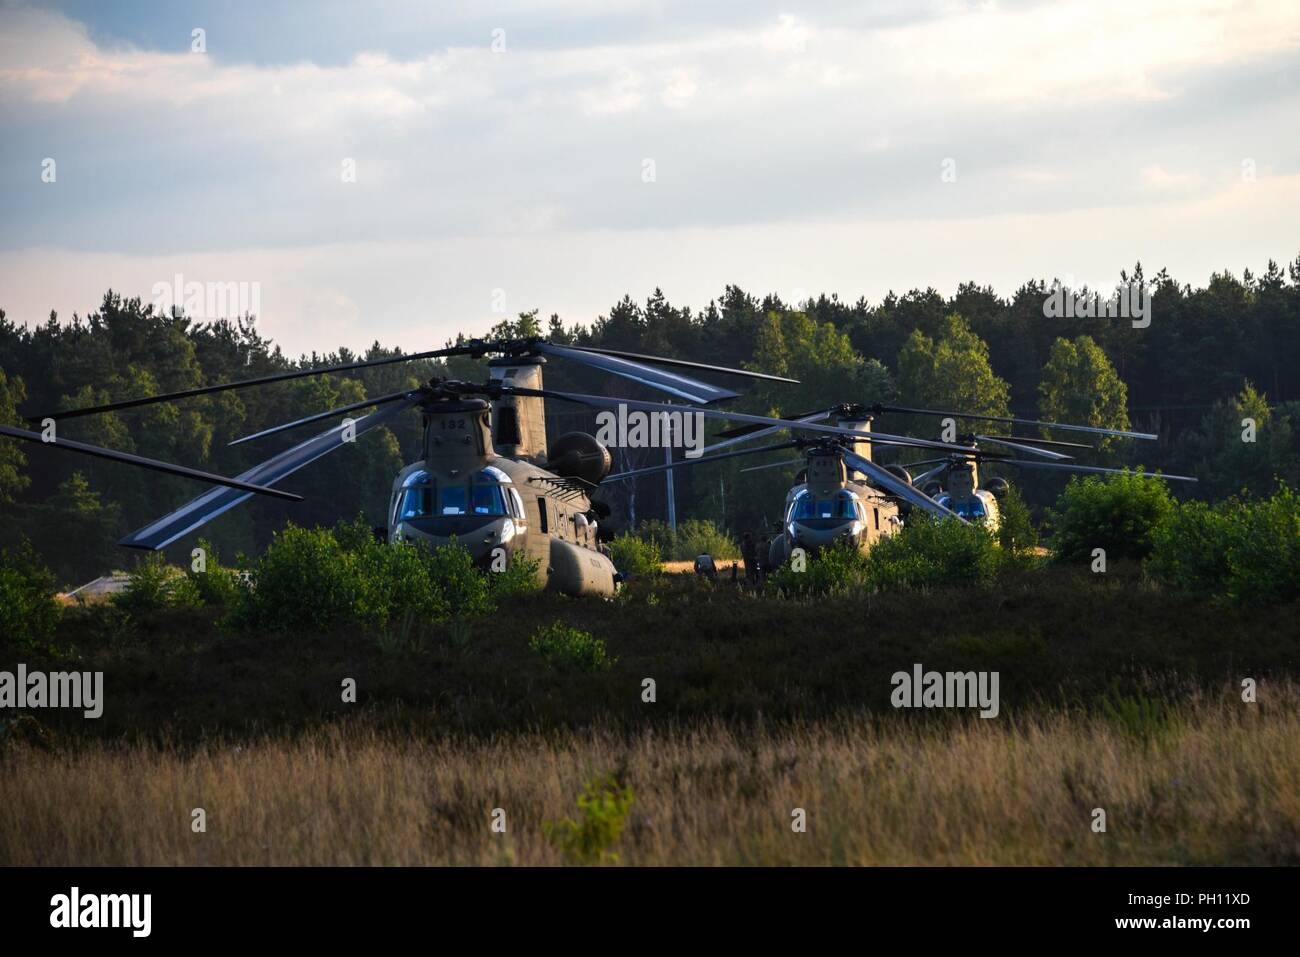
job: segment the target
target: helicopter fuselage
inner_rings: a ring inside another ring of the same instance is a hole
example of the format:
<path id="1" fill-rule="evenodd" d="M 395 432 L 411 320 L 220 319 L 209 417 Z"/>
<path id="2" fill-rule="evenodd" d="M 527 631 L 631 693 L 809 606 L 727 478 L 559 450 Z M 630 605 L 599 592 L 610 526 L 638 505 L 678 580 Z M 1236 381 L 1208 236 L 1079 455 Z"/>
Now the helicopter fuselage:
<path id="1" fill-rule="evenodd" d="M 898 504 L 870 485 L 851 480 L 842 458 L 837 453 L 814 450 L 808 454 L 805 481 L 793 487 L 787 495 L 784 508 L 782 533 L 772 541 L 769 553 L 769 564 L 775 568 L 791 557 L 797 548 L 812 556 L 837 544 L 846 543 L 864 552 L 881 539 L 897 532 L 902 527 Z"/>
<path id="2" fill-rule="evenodd" d="M 995 494 L 987 488 L 980 488 L 978 463 L 971 461 L 951 465 L 946 471 L 946 481 L 942 492 L 936 496 L 936 501 L 968 521 L 979 522 L 991 531 L 996 531 L 1000 524 L 1000 512 Z"/>
<path id="3" fill-rule="evenodd" d="M 524 559 L 536 562 L 539 581 L 546 587 L 570 594 L 612 595 L 618 586 L 613 561 L 598 548 L 596 522 L 582 484 L 544 469 L 528 459 L 501 455 L 493 447 L 490 406 L 480 399 L 432 403 L 424 408 L 424 458 L 403 468 L 394 481 L 388 509 L 388 539 L 394 543 L 457 544 L 467 549 L 477 565 L 496 572 Z"/>

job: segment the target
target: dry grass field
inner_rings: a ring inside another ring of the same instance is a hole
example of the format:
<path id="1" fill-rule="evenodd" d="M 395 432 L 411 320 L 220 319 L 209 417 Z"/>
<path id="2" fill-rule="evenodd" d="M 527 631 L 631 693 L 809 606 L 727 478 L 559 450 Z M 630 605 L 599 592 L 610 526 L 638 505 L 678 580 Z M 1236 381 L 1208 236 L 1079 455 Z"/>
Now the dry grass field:
<path id="1" fill-rule="evenodd" d="M 1293 685 L 1263 684 L 1259 704 L 1243 704 L 1234 689 L 1199 696 L 1153 719 L 1057 709 L 984 721 L 970 716 L 853 715 L 770 727 L 703 722 L 689 727 L 512 733 L 490 738 L 406 737 L 390 728 L 349 721 L 291 736 L 177 746 L 89 741 L 56 751 L 12 742 L 0 759 L 0 864 L 51 865 L 306 864 L 558 864 L 565 860 L 543 833 L 543 823 L 578 814 L 574 801 L 588 780 L 611 772 L 633 791 L 626 827 L 610 849 L 624 865 L 1255 864 L 1300 862 L 1300 693 Z M 506 834 L 491 832 L 492 808 L 506 810 Z M 193 833 L 191 811 L 206 809 L 207 833 Z M 1094 807 L 1107 811 L 1106 833 L 1091 831 Z M 792 809 L 806 809 L 807 832 L 792 831 Z"/>
<path id="2" fill-rule="evenodd" d="M 1300 864 L 1300 697 L 1294 604 L 1229 606 L 1156 589 L 1134 570 L 1100 576 L 1057 566 L 1004 577 L 996 588 L 783 598 L 678 574 L 631 585 L 617 602 L 577 602 L 546 593 L 520 598 L 498 615 L 394 630 L 244 631 L 223 627 L 211 609 L 124 610 L 109 604 L 68 608 L 48 649 L 0 652 L 0 666 L 104 672 L 103 717 L 88 721 L 75 709 L 38 709 L 0 716 L 0 864 L 274 864 L 884 864 Z M 891 705 L 891 674 L 916 666 L 1000 673 L 1000 713 L 987 721 L 966 710 L 897 711 Z M 594 670 L 554 664 L 531 647 L 535 633 L 553 622 L 581 629 L 606 643 L 608 658 Z M 603 811 L 578 809 L 586 785 L 612 776 Z M 1258 703 L 1241 702 L 1244 677 L 1258 680 Z M 341 700 L 342 680 L 356 680 L 356 702 Z M 191 830 L 193 809 L 206 811 L 206 832 Z M 646 675 L 658 682 L 655 702 L 642 699 Z M 791 830 L 795 808 L 806 810 L 806 832 Z M 1106 833 L 1092 831 L 1096 807 L 1106 810 Z M 494 808 L 505 810 L 505 834 L 492 831 Z"/>

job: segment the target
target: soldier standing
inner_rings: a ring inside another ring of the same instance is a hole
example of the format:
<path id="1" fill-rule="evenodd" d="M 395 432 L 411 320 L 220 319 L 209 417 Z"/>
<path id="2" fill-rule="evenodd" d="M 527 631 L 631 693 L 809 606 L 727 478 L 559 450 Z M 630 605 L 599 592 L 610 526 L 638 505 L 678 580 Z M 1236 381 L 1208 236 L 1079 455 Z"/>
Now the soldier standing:
<path id="1" fill-rule="evenodd" d="M 751 582 L 755 580 L 758 573 L 757 552 L 752 533 L 746 531 L 742 538 L 741 548 L 742 558 L 745 568 L 746 580 Z"/>

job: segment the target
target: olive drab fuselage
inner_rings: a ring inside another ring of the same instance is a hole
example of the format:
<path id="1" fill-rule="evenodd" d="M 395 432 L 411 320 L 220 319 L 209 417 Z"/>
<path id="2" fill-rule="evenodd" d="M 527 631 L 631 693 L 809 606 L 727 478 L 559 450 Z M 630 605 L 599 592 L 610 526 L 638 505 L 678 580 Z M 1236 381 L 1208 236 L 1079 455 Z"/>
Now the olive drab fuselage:
<path id="1" fill-rule="evenodd" d="M 768 563 L 775 568 L 791 557 L 797 548 L 811 556 L 836 544 L 847 543 L 864 553 L 880 539 L 896 533 L 901 527 L 900 511 L 896 502 L 874 487 L 856 479 L 857 473 L 848 470 L 840 453 L 832 447 L 814 447 L 807 452 L 804 481 L 791 489 L 785 500 L 782 532 L 771 542 Z M 871 461 L 870 439 L 856 438 L 844 444 L 849 450 Z M 841 426 L 859 431 L 870 431 L 870 418 L 838 421 Z"/>
<path id="2" fill-rule="evenodd" d="M 808 481 L 792 488 L 786 497 L 782 532 L 771 543 L 769 561 L 774 568 L 789 559 L 797 547 L 810 556 L 837 544 L 847 543 L 864 552 L 882 538 L 896 533 L 901 526 L 901 517 L 896 503 L 871 486 L 848 480 L 843 463 L 838 457 L 809 455 Z M 837 469 L 841 477 L 837 482 L 833 478 Z"/>
<path id="3" fill-rule="evenodd" d="M 967 520 L 983 523 L 990 531 L 996 531 L 1000 523 L 1000 514 L 997 500 L 993 492 L 978 487 L 979 481 L 978 464 L 973 461 L 950 465 L 946 474 L 946 489 L 935 498 L 937 502 Z"/>
<path id="4" fill-rule="evenodd" d="M 424 446 L 422 460 L 404 467 L 393 483 L 388 512 L 389 542 L 455 543 L 467 549 L 479 566 L 497 571 L 522 559 L 536 561 L 539 581 L 546 587 L 570 594 L 613 595 L 617 587 L 616 570 L 610 558 L 598 549 L 596 523 L 585 487 L 538 465 L 545 460 L 545 431 L 541 398 L 513 396 L 490 405 L 479 398 L 433 402 L 424 407 Z M 540 387 L 540 360 L 513 360 L 509 367 L 492 364 L 493 377 L 531 388 Z"/>

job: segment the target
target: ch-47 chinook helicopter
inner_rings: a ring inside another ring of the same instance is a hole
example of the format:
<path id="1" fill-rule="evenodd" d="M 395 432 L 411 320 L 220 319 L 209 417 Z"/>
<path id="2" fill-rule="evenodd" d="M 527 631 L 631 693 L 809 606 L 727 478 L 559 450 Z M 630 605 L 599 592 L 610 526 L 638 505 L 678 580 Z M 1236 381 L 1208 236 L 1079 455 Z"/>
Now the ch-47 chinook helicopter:
<path id="1" fill-rule="evenodd" d="M 908 466 L 875 463 L 872 448 L 910 448 L 924 439 L 882 435 L 872 429 L 875 417 L 887 412 L 969 419 L 1103 435 L 1154 440 L 1153 434 L 1009 417 L 992 416 L 885 405 L 844 404 L 787 417 L 797 425 L 744 425 L 717 434 L 722 440 L 702 450 L 701 457 L 610 476 L 611 480 L 781 449 L 802 449 L 803 458 L 771 463 L 742 471 L 802 465 L 784 503 L 782 531 L 771 542 L 768 560 L 771 567 L 778 567 L 798 548 L 813 554 L 835 543 L 847 541 L 865 552 L 877 541 L 898 531 L 909 511 L 915 507 L 938 517 L 980 522 L 995 530 L 999 524 L 998 501 L 1009 487 L 1004 479 L 995 477 L 981 487 L 976 470 L 980 461 L 1013 466 L 1088 473 L 1121 474 L 1123 470 L 1074 464 L 1071 455 L 1053 449 L 1091 449 L 1089 445 L 1017 435 L 967 434 L 954 437 L 960 451 Z M 829 419 L 852 431 L 850 436 L 797 438 L 778 444 L 727 452 L 720 450 L 786 429 L 805 430 Z M 1004 452 L 982 452 L 979 442 L 1050 460 L 1016 459 Z M 1137 472 L 1145 477 L 1195 481 L 1190 477 Z M 914 480 L 907 468 L 938 465 Z"/>
<path id="2" fill-rule="evenodd" d="M 303 467 L 412 409 L 423 416 L 424 442 L 420 460 L 403 468 L 393 483 L 386 528 L 389 542 L 447 543 L 454 537 L 481 564 L 520 556 L 539 560 L 539 575 L 549 587 L 566 593 L 609 595 L 620 580 L 612 561 L 598 548 L 596 523 L 601 516 L 589 497 L 610 469 L 610 452 L 591 435 L 575 431 L 547 445 L 543 399 L 553 399 L 595 407 L 618 407 L 672 415 L 693 414 L 763 426 L 798 425 L 778 418 L 744 415 L 708 406 L 739 394 L 647 363 L 792 383 L 796 380 L 699 363 L 527 339 L 486 342 L 475 340 L 428 352 L 283 373 L 28 417 L 42 424 L 42 433 L 0 426 L 1 435 L 204 481 L 218 486 L 121 540 L 120 545 L 145 549 L 162 549 L 256 494 L 301 501 L 301 496 L 272 487 Z M 235 441 L 246 442 L 369 408 L 376 410 L 341 423 L 276 455 L 232 478 L 57 437 L 56 421 L 316 375 L 414 360 L 452 356 L 489 357 L 489 381 L 479 384 L 437 379 L 419 387 L 368 399 L 285 423 Z M 548 358 L 564 358 L 668 393 L 686 403 L 664 403 L 553 391 L 542 388 L 542 368 Z M 914 444 L 943 453 L 960 453 L 963 446 L 920 440 Z M 807 428 L 834 435 L 852 433 L 840 427 L 814 424 Z"/>
<path id="3" fill-rule="evenodd" d="M 718 434 L 723 440 L 703 449 L 700 457 L 608 476 L 609 481 L 646 475 L 681 467 L 783 449 L 801 449 L 805 457 L 758 468 L 803 464 L 795 485 L 785 497 L 782 532 L 771 542 L 768 560 L 771 567 L 780 566 L 798 547 L 813 554 L 838 542 L 848 541 L 864 551 L 881 538 L 895 533 L 902 524 L 902 510 L 916 507 L 941 517 L 959 518 L 953 511 L 912 486 L 908 472 L 896 466 L 882 466 L 873 461 L 872 445 L 894 448 L 926 448 L 935 444 L 928 439 L 875 432 L 871 429 L 872 417 L 859 407 L 846 405 L 830 410 L 793 416 L 783 424 L 750 423 Z M 782 430 L 826 432 L 824 420 L 835 417 L 836 431 L 813 438 L 798 437 L 778 444 L 725 452 L 719 450 Z M 957 455 L 968 450 L 965 445 L 951 444 L 948 454 Z"/>
<path id="4" fill-rule="evenodd" d="M 1129 474 L 1152 479 L 1195 482 L 1195 477 L 1085 465 L 1073 461 L 1074 456 L 1061 450 L 1095 450 L 1094 446 L 1031 436 L 967 433 L 956 437 L 959 443 L 968 446 L 967 451 L 942 458 L 908 463 L 905 469 L 931 468 L 909 479 L 925 493 L 966 520 L 979 521 L 994 531 L 1000 526 L 999 501 L 1010 487 L 1006 479 L 996 476 L 981 482 L 978 465 L 983 462 L 1001 466 L 1089 474 Z M 995 416 L 879 405 L 871 406 L 873 413 L 892 412 L 987 421 L 1009 427 L 1017 425 L 1111 437 L 1154 441 L 1159 437 L 1154 434 L 1066 423 L 1058 423 L 1008 416 Z M 1037 456 L 1038 460 L 1012 457 L 1004 452 L 981 450 L 981 443 Z"/>
<path id="5" fill-rule="evenodd" d="M 85 454 L 203 481 L 218 486 L 119 541 L 124 547 L 162 549 L 256 494 L 300 502 L 301 496 L 273 487 L 297 470 L 413 409 L 423 416 L 424 438 L 420 460 L 405 467 L 394 480 L 385 530 L 390 542 L 446 543 L 454 538 L 481 564 L 524 557 L 539 561 L 539 573 L 549 587 L 572 594 L 611 594 L 618 584 L 613 563 L 597 546 L 597 513 L 589 496 L 610 468 L 610 454 L 594 437 L 581 432 L 563 435 L 548 447 L 542 400 L 554 398 L 591 406 L 633 404 L 646 409 L 723 416 L 719 409 L 559 393 L 542 389 L 542 368 L 548 357 L 566 359 L 658 389 L 688 403 L 706 404 L 737 397 L 738 393 L 647 363 L 792 383 L 797 380 L 673 359 L 551 343 L 539 338 L 493 341 L 474 340 L 415 354 L 294 371 L 27 417 L 43 427 L 40 433 L 0 425 L 0 434 L 58 449 Z M 416 388 L 375 397 L 285 423 L 236 440 L 233 444 L 261 439 L 309 424 L 374 408 L 356 419 L 349 418 L 232 478 L 58 437 L 58 421 L 305 377 L 415 360 L 451 356 L 490 357 L 488 382 L 478 384 L 437 379 Z"/>

